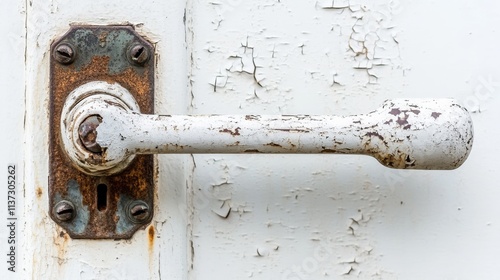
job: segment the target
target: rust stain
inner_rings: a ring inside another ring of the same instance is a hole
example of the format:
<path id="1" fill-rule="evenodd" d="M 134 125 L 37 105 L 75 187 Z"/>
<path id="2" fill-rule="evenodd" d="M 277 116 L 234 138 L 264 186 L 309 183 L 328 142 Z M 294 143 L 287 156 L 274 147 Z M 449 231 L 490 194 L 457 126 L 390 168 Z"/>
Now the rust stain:
<path id="1" fill-rule="evenodd" d="M 41 198 L 41 197 L 43 193 L 43 192 L 41 187 L 37 187 L 36 190 L 36 194 L 37 198 Z"/>
<path id="2" fill-rule="evenodd" d="M 148 229 L 148 246 L 150 254 L 152 251 L 153 253 L 154 245 L 155 229 L 153 225 L 150 225 Z"/>
<path id="3" fill-rule="evenodd" d="M 228 133 L 233 136 L 237 136 L 241 134 L 239 132 L 241 128 L 239 127 L 238 127 L 233 130 L 235 131 L 233 131 L 229 129 L 225 129 L 219 130 L 219 132 L 224 133 Z"/>
<path id="4" fill-rule="evenodd" d="M 369 132 L 365 134 L 365 136 L 372 137 L 373 136 L 378 138 L 382 141 L 384 141 L 384 137 L 379 134 L 380 133 L 374 132 Z"/>
<path id="5" fill-rule="evenodd" d="M 310 130 L 306 129 L 275 129 L 273 130 L 280 131 L 291 132 L 306 133 L 310 133 Z"/>
<path id="6" fill-rule="evenodd" d="M 153 225 L 150 225 L 147 230 L 148 246 L 149 267 L 149 269 L 150 273 L 152 273 L 154 271 L 154 267 L 156 258 L 155 259 L 156 255 L 154 253 L 154 243 L 155 233 L 155 229 Z M 150 274 L 150 277 L 148 278 L 152 279 L 152 275 Z"/>
<path id="7" fill-rule="evenodd" d="M 253 115 L 246 115 L 245 118 L 245 120 L 259 120 L 259 116 Z"/>
<path id="8" fill-rule="evenodd" d="M 410 167 L 415 166 L 415 160 L 414 160 L 408 155 L 404 153 L 397 151 L 397 153 L 395 154 L 389 154 L 372 151 L 372 154 L 379 162 L 388 167 L 396 168 L 401 169 L 405 169 Z"/>
<path id="9" fill-rule="evenodd" d="M 109 33 L 110 32 L 101 32 L 103 33 L 99 34 L 98 38 L 99 40 L 99 44 L 101 47 L 105 47 L 106 45 L 106 40 Z"/>
<path id="10" fill-rule="evenodd" d="M 67 246 L 68 244 L 70 239 L 68 234 L 61 230 L 59 233 L 54 236 L 53 241 L 53 242 L 57 249 L 57 262 L 59 266 L 63 265 L 65 261 L 65 255 L 67 251 Z"/>
<path id="11" fill-rule="evenodd" d="M 409 157 L 410 156 L 399 150 L 397 150 L 392 153 L 386 153 L 382 151 L 378 148 L 371 146 L 371 141 L 372 137 L 370 136 L 375 136 L 383 141 L 383 142 L 387 147 L 387 142 L 378 137 L 377 134 L 378 133 L 370 132 L 364 135 L 369 136 L 364 143 L 363 147 L 367 154 L 372 156 L 378 160 L 382 164 L 388 167 L 400 169 L 405 169 L 415 165 L 415 161 Z"/>
<path id="12" fill-rule="evenodd" d="M 271 142 L 271 143 L 266 144 L 266 146 L 278 147 L 282 148 L 282 145 L 274 143 L 275 142 Z"/>

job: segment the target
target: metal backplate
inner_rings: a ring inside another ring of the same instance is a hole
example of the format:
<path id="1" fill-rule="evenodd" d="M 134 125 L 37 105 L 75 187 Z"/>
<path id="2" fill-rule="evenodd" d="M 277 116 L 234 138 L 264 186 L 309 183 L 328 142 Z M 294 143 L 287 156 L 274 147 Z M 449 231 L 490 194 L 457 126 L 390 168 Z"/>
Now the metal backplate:
<path id="1" fill-rule="evenodd" d="M 133 163 L 124 171 L 114 176 L 91 176 L 83 173 L 76 169 L 68 158 L 61 145 L 61 111 L 68 94 L 81 85 L 91 81 L 105 81 L 111 83 L 118 83 L 129 91 L 136 99 L 142 113 L 152 114 L 154 107 L 154 49 L 152 45 L 135 32 L 132 26 L 72 26 L 66 34 L 52 44 L 50 64 L 50 99 L 49 190 L 50 216 L 74 238 L 110 238 L 115 239 L 130 238 L 137 230 L 150 222 L 153 214 L 154 180 L 154 161 L 152 155 L 137 155 Z M 139 221 L 129 217 L 130 206 L 139 201 L 146 204 L 149 209 L 147 216 Z M 55 209 L 57 204 L 62 201 L 69 201 L 74 208 L 71 219 L 61 219 L 61 215 L 57 215 Z M 130 58 L 131 48 L 138 45 L 144 46 L 147 58 L 141 57 L 139 61 Z M 69 50 L 61 49 L 61 46 L 70 46 Z"/>

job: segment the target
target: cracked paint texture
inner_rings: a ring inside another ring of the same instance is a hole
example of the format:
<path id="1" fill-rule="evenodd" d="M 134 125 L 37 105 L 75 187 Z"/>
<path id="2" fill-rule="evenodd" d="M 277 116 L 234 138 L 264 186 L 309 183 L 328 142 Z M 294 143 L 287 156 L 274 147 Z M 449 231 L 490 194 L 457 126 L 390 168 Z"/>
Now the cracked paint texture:
<path id="1" fill-rule="evenodd" d="M 20 190 L 23 198 L 22 221 L 19 231 L 20 279 L 396 279 L 488 279 L 499 273 L 496 258 L 500 253 L 500 216 L 497 159 L 500 150 L 495 125 L 500 116 L 496 107 L 500 106 L 497 40 L 500 4 L 492 1 L 379 1 L 198 0 L 138 3 L 130 0 L 97 2 L 52 0 L 18 2 L 14 8 L 6 4 L 4 33 L 16 59 L 2 65 L 7 77 L 3 86 L 6 94 L 23 94 L 25 110 L 24 120 L 19 120 L 24 134 L 24 180 Z M 459 170 L 444 172 L 388 170 L 369 157 L 334 155 L 161 155 L 157 157 L 157 183 L 155 216 L 151 225 L 136 233 L 132 239 L 119 241 L 72 240 L 48 218 L 47 180 L 48 174 L 48 67 L 50 42 L 67 30 L 70 23 L 113 24 L 130 22 L 156 45 L 155 112 L 165 114 L 357 114 L 373 110 L 386 99 L 424 97 L 455 97 L 473 108 L 476 144 L 467 162 Z M 13 120 L 9 109 L 1 111 L 5 119 Z M 4 145 L 11 152 L 14 146 Z"/>
<path id="2" fill-rule="evenodd" d="M 194 265 L 189 275 L 194 279 L 204 279 L 205 274 L 222 271 L 227 278 L 284 279 L 414 279 L 415 275 L 428 278 L 447 275 L 460 275 L 449 269 L 441 270 L 439 263 L 462 270 L 453 265 L 457 259 L 441 250 L 467 251 L 466 246 L 458 249 L 453 241 L 463 240 L 456 235 L 466 229 L 454 222 L 462 219 L 456 205 L 469 201 L 460 192 L 467 192 L 464 181 L 471 174 L 461 169 L 453 173 L 408 172 L 384 169 L 371 159 L 347 156 L 295 155 L 194 155 L 196 167 L 193 171 L 192 187 L 194 196 L 192 232 Z M 444 20 L 431 2 L 393 1 L 279 1 L 275 0 L 247 1 L 194 1 L 189 11 L 192 15 L 190 29 L 194 48 L 190 49 L 192 71 L 190 75 L 191 112 L 198 114 L 353 114 L 374 110 L 383 100 L 400 97 L 460 97 L 470 86 L 462 87 L 466 68 L 458 75 L 444 80 L 446 85 L 439 82 L 444 74 L 431 64 L 437 63 L 453 72 L 459 72 L 439 61 L 450 61 L 445 50 L 438 55 L 432 51 L 446 45 L 438 37 L 454 38 L 456 43 L 466 36 L 465 31 L 456 36 L 440 27 Z M 445 26 L 466 26 L 458 7 L 454 7 Z M 432 34 L 435 43 L 429 41 L 425 34 Z M 420 269 L 412 268 L 415 262 L 421 264 Z M 417 31 L 422 23 L 427 29 Z M 443 3 L 436 6 L 444 9 L 447 4 Z M 430 54 L 435 58 L 432 62 L 427 59 Z M 471 6 L 461 1 L 460 7 Z M 488 38 L 486 30 L 480 38 Z M 415 256 L 408 248 L 421 254 Z"/>
<path id="3" fill-rule="evenodd" d="M 194 82 L 193 88 L 197 92 L 193 105 L 201 113 L 213 113 L 206 110 L 218 104 L 222 108 L 220 113 L 235 113 L 245 111 L 253 111 L 273 113 L 301 113 L 306 99 L 310 108 L 319 106 L 324 110 L 338 109 L 333 103 L 341 103 L 347 105 L 342 110 L 346 110 L 352 99 L 381 98 L 379 92 L 381 87 L 389 90 L 401 84 L 405 71 L 405 66 L 401 60 L 397 36 L 400 31 L 394 22 L 402 8 L 388 1 L 353 1 L 344 5 L 335 1 L 304 1 L 300 2 L 280 1 L 219 1 L 206 4 L 197 1 L 193 13 L 199 17 L 201 12 L 207 20 L 194 20 L 194 42 L 201 46 L 192 52 L 194 71 L 191 78 Z M 387 83 L 378 83 L 382 76 Z M 324 104 L 323 99 L 331 100 L 329 104 Z M 398 96 L 397 92 L 391 96 Z"/>

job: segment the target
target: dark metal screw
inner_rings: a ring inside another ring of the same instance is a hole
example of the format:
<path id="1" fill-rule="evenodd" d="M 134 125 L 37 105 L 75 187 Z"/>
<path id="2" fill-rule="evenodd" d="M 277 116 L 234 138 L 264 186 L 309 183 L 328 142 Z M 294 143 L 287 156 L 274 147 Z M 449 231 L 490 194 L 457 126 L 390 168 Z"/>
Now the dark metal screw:
<path id="1" fill-rule="evenodd" d="M 101 153 L 102 149 L 96 141 L 97 137 L 97 133 L 96 129 L 102 121 L 102 117 L 95 115 L 94 116 L 90 116 L 85 119 L 80 125 L 78 131 L 80 140 L 86 149 L 94 153 Z"/>
<path id="2" fill-rule="evenodd" d="M 128 216 L 132 221 L 137 223 L 141 223 L 145 221 L 149 218 L 150 214 L 150 210 L 148 205 L 143 201 L 138 201 L 133 201 L 129 206 Z"/>
<path id="3" fill-rule="evenodd" d="M 149 54 L 148 49 L 147 47 L 141 44 L 133 45 L 131 49 L 130 47 L 129 55 L 130 59 L 137 64 L 142 65 L 147 62 L 149 58 Z"/>
<path id="4" fill-rule="evenodd" d="M 56 218 L 61 221 L 69 221 L 74 218 L 75 213 L 75 209 L 73 204 L 71 202 L 64 200 L 63 200 L 59 202 L 54 206 L 54 210 L 53 212 Z"/>
<path id="5" fill-rule="evenodd" d="M 54 52 L 54 56 L 55 60 L 62 64 L 69 64 L 73 62 L 75 57 L 75 52 L 72 46 L 66 43 L 60 43 L 56 48 Z"/>

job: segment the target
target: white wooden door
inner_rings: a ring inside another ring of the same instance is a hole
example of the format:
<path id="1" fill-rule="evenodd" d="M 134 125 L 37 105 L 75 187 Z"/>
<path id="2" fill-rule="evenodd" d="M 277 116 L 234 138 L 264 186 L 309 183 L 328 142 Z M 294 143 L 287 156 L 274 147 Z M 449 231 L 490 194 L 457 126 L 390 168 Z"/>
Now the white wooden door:
<path id="1" fill-rule="evenodd" d="M 1 228 L 2 279 L 406 279 L 496 279 L 496 257 L 500 252 L 500 193 L 496 163 L 500 150 L 496 144 L 500 81 L 497 63 L 500 59 L 497 49 L 500 4 L 492 1 L 322 1 L 228 0 L 206 1 L 49 1 L 34 0 L 5 2 L 2 9 L 1 82 L 3 94 L 1 156 L 4 179 L 0 212 L 5 225 Z M 372 111 L 388 98 L 452 97 L 461 101 L 473 115 L 475 134 L 474 147 L 466 163 L 455 171 L 401 171 L 385 168 L 370 157 L 327 155 L 158 155 L 154 221 L 129 240 L 73 240 L 48 217 L 49 51 L 51 42 L 75 23 L 92 24 L 131 24 L 156 46 L 156 71 L 155 112 L 167 114 L 357 114 Z M 8 178 L 11 165 L 16 167 L 15 216 L 8 211 Z M 11 250 L 11 239 L 15 241 L 15 272 L 9 271 Z M 14 236 L 8 226 L 15 223 Z"/>

